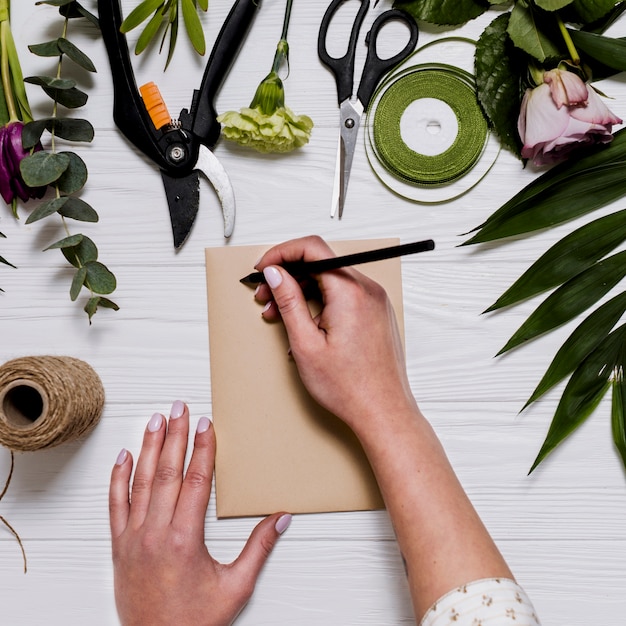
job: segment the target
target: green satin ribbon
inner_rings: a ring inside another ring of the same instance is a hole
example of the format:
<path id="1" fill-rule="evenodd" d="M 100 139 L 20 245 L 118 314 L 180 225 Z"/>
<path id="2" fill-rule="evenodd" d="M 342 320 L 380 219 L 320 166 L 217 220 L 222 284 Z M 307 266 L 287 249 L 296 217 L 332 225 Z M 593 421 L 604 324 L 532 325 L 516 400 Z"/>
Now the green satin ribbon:
<path id="1" fill-rule="evenodd" d="M 391 78 L 381 89 L 382 93 L 375 107 L 372 130 L 375 153 L 383 166 L 393 175 L 412 184 L 428 186 L 448 184 L 462 177 L 475 165 L 482 153 L 489 134 L 488 125 L 477 101 L 473 76 L 458 67 L 432 63 L 413 67 L 397 76 Z M 442 153 L 435 155 L 420 154 L 407 146 L 401 135 L 400 120 L 407 107 L 420 98 L 432 98 L 446 103 L 453 111 L 458 123 L 458 132 L 451 146 Z"/>

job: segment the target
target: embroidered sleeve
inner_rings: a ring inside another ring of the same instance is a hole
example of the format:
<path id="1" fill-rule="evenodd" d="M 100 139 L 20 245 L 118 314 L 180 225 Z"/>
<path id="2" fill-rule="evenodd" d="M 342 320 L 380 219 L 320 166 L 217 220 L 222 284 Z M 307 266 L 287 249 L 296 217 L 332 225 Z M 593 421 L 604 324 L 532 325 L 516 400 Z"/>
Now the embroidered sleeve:
<path id="1" fill-rule="evenodd" d="M 541 626 L 532 604 L 525 592 L 514 580 L 502 578 L 493 578 L 474 581 L 451 591 L 438 600 L 427 612 L 419 626 Z"/>

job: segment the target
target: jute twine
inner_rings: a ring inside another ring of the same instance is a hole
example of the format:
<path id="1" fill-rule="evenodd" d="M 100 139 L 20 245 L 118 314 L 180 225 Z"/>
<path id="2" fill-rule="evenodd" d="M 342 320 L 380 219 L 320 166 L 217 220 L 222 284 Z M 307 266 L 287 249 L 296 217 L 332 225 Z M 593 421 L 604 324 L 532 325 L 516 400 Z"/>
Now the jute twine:
<path id="1" fill-rule="evenodd" d="M 79 438 L 93 429 L 99 421 L 104 403 L 104 390 L 100 379 L 92 367 L 79 359 L 63 356 L 33 356 L 14 359 L 0 366 L 0 445 L 16 451 L 33 451 L 51 447 Z"/>

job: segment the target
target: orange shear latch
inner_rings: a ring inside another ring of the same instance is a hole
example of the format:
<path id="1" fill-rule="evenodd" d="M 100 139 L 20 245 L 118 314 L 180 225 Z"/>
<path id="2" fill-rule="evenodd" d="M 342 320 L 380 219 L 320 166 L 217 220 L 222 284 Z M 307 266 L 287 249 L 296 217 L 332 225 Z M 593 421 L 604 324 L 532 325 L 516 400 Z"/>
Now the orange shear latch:
<path id="1" fill-rule="evenodd" d="M 147 111 L 154 125 L 157 130 L 166 125 L 170 124 L 172 120 L 167 108 L 158 88 L 154 82 L 149 82 L 139 88 L 140 93 Z"/>

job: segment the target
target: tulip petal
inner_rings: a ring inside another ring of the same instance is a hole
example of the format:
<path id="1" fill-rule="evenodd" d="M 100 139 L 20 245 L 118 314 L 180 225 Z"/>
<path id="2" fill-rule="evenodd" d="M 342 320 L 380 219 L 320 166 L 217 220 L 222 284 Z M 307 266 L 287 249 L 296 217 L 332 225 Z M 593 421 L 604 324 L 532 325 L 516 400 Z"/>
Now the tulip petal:
<path id="1" fill-rule="evenodd" d="M 7 205 L 11 204 L 15 196 L 15 194 L 11 186 L 11 175 L 10 166 L 7 165 L 4 154 L 5 152 L 4 148 L 7 137 L 7 130 L 5 126 L 0 129 L 0 194 Z"/>

